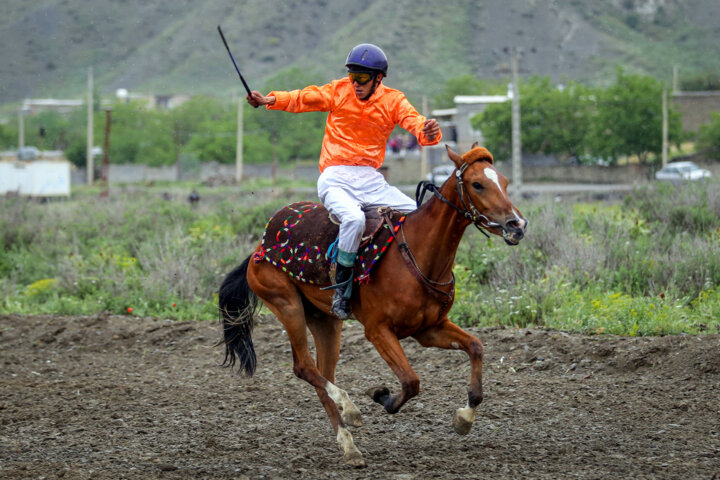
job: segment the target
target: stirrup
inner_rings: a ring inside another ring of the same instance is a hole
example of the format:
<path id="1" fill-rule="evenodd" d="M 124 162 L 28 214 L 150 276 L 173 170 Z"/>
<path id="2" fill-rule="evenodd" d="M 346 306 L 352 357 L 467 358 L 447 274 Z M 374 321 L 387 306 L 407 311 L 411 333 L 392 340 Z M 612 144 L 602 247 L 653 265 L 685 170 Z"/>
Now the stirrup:
<path id="1" fill-rule="evenodd" d="M 332 303 L 331 313 L 335 314 L 339 319 L 344 320 L 349 318 L 352 314 L 352 310 L 350 300 L 347 298 L 345 298 L 345 293 L 339 289 L 334 292 Z"/>

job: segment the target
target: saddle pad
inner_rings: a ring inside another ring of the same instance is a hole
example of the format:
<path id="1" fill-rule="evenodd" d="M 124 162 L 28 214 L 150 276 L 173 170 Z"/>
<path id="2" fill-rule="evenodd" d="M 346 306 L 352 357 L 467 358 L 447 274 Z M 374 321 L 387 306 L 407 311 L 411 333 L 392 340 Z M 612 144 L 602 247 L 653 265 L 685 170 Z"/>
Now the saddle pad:
<path id="1" fill-rule="evenodd" d="M 339 226 L 331 220 L 329 213 L 322 204 L 311 202 L 297 202 L 284 207 L 272 216 L 265 227 L 260 247 L 253 256 L 256 263 L 264 259 L 279 268 L 293 278 L 307 283 L 325 286 L 333 284 L 330 274 L 331 262 L 328 253 L 332 243 L 338 238 Z M 389 227 L 383 222 L 373 224 L 371 233 L 366 230 L 364 240 L 359 249 L 355 265 L 355 281 L 367 282 L 372 269 L 394 239 Z M 397 231 L 406 217 L 400 212 L 390 210 L 389 215 L 393 224 L 393 233 Z"/>

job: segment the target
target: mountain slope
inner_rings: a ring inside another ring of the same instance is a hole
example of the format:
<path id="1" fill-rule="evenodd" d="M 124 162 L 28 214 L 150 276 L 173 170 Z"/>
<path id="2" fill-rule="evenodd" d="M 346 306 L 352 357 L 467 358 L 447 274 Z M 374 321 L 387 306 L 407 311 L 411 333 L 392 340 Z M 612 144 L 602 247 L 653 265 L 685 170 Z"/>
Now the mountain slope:
<path id="1" fill-rule="evenodd" d="M 630 71 L 650 74 L 669 83 L 674 63 L 683 75 L 720 69 L 720 3 L 715 0 L 474 0 L 443 2 L 424 0 L 367 0 L 363 3 L 340 0 L 205 0 L 199 3 L 188 0 L 101 0 L 90 2 L 83 0 L 3 0 L 0 10 L 0 106 L 27 97 L 82 97 L 88 67 L 93 65 L 97 89 L 106 96 L 121 88 L 150 93 L 206 93 L 223 96 L 239 91 L 237 77 L 215 28 L 221 24 L 235 57 L 252 88 L 263 89 L 265 79 L 283 69 L 295 66 L 312 69 L 328 80 L 344 74 L 343 64 L 350 47 L 366 40 L 382 46 L 390 58 L 388 85 L 403 89 L 413 98 L 439 92 L 448 78 L 468 73 L 490 78 L 507 78 L 509 59 L 504 47 L 523 47 L 522 74 L 548 75 L 559 81 L 564 77 L 595 83 L 610 82 L 616 65 L 622 65 Z"/>

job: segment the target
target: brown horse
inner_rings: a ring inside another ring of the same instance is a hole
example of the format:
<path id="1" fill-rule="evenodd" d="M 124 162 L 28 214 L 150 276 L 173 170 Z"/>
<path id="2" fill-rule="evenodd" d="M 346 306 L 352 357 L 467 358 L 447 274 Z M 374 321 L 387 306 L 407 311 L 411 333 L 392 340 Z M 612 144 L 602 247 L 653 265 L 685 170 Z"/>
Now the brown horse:
<path id="1" fill-rule="evenodd" d="M 419 392 L 419 379 L 406 358 L 399 339 L 412 337 L 424 346 L 464 350 L 469 356 L 472 368 L 467 405 L 455 411 L 454 428 L 460 434 L 467 434 L 475 419 L 475 410 L 483 398 L 482 385 L 483 344 L 450 321 L 447 315 L 454 298 L 454 279 L 452 270 L 457 249 L 466 227 L 471 224 L 503 237 L 507 244 L 516 245 L 523 237 L 528 222 L 513 205 L 507 195 L 508 180 L 495 169 L 491 152 L 476 145 L 462 157 L 447 147 L 448 154 L 456 167 L 455 173 L 439 188 L 428 186 L 435 196 L 407 216 L 395 239 L 377 265 L 369 282 L 356 286 L 351 300 L 354 316 L 363 325 L 366 338 L 371 342 L 399 379 L 402 391 L 394 395 L 385 386 L 367 392 L 390 413 L 395 413 Z M 254 313 L 258 297 L 284 325 L 291 343 L 295 375 L 313 385 L 330 419 L 345 460 L 350 465 L 363 466 L 365 462 L 346 426 L 361 426 L 361 414 L 345 391 L 335 385 L 335 371 L 340 352 L 342 321 L 330 314 L 332 290 L 322 289 L 318 285 L 301 281 L 266 261 L 253 260 L 250 256 L 225 279 L 219 295 L 226 351 L 224 364 L 232 367 L 238 360 L 240 369 L 250 376 L 254 373 L 256 359 L 251 337 Z M 317 353 L 315 362 L 309 350 L 306 329 L 313 335 Z"/>

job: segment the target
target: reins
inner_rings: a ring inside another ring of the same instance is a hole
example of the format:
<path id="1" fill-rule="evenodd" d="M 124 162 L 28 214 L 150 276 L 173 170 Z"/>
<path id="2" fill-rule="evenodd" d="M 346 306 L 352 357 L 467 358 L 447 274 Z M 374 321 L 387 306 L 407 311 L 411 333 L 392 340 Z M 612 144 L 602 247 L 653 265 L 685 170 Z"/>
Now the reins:
<path id="1" fill-rule="evenodd" d="M 404 231 L 404 227 L 401 223 L 400 230 L 402 237 L 402 241 L 396 237 L 396 233 L 391 230 L 391 235 L 397 240 L 397 244 L 403 258 L 409 270 L 415 277 L 436 299 L 442 303 L 439 318 L 446 313 L 449 303 L 454 297 L 454 288 L 455 280 L 454 273 L 451 272 L 451 279 L 447 282 L 437 282 L 427 277 L 420 269 L 407 243 Z M 382 212 L 387 224 L 392 225 L 387 212 Z M 452 287 L 447 292 L 437 287 L 446 287 L 448 286 Z"/>

